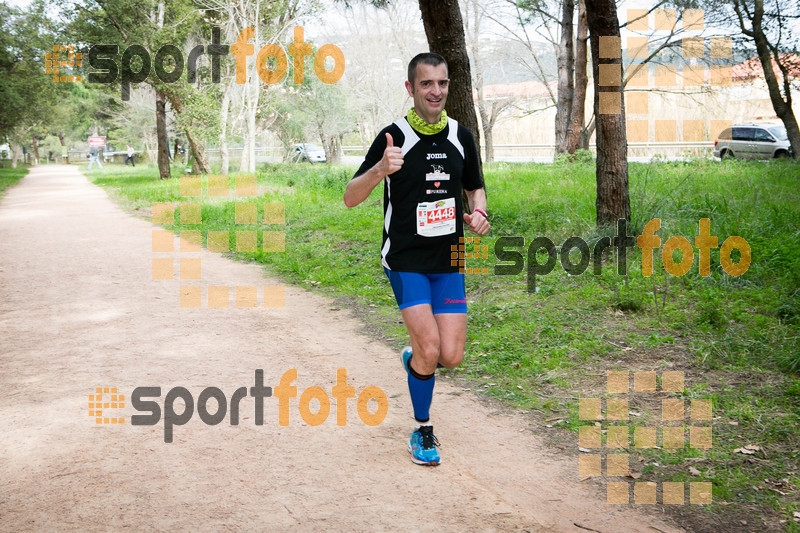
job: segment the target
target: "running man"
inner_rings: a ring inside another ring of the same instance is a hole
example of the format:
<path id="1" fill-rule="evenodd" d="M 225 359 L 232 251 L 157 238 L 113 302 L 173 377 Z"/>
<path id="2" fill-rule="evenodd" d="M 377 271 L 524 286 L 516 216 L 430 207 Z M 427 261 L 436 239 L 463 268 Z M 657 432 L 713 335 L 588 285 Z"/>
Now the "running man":
<path id="1" fill-rule="evenodd" d="M 408 446 L 413 462 L 433 466 L 440 464 L 439 444 L 434 434 L 429 414 L 435 382 L 436 367 L 454 368 L 462 362 L 466 340 L 466 304 L 464 274 L 459 272 L 458 262 L 451 259 L 452 246 L 460 245 L 465 225 L 477 235 L 485 235 L 490 229 L 486 212 L 486 196 L 479 169 L 479 158 L 471 132 L 446 115 L 444 108 L 448 93 L 448 69 L 444 58 L 437 54 L 423 53 L 413 58 L 409 64 L 405 86 L 414 103 L 407 115 L 382 130 L 372 144 L 361 166 L 347 186 L 344 196 L 346 206 L 353 207 L 364 201 L 378 184 L 384 181 L 384 226 L 381 258 L 410 337 L 412 347 L 404 349 L 402 355 L 416 422 Z M 462 187 L 466 192 L 471 214 L 464 213 L 462 205 Z"/>

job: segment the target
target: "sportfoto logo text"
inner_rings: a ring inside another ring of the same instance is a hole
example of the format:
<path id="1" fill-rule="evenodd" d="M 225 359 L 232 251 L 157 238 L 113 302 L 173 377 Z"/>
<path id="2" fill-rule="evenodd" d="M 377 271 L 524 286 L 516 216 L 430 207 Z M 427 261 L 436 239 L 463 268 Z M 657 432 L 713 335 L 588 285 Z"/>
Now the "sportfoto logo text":
<path id="1" fill-rule="evenodd" d="M 212 28 L 212 43 L 206 46 L 197 44 L 190 52 L 185 62 L 181 49 L 174 45 L 163 45 L 152 58 L 145 46 L 135 44 L 127 47 L 123 52 L 118 66 L 116 58 L 120 50 L 119 45 L 109 44 L 92 45 L 88 53 L 89 64 L 97 70 L 88 74 L 88 82 L 111 84 L 119 79 L 121 83 L 121 98 L 126 101 L 130 99 L 130 84 L 144 82 L 153 72 L 162 83 L 173 83 L 180 79 L 185 68 L 187 72 L 187 83 L 197 82 L 197 61 L 205 53 L 210 57 L 212 83 L 220 83 L 220 57 L 233 55 L 236 63 L 236 84 L 246 84 L 247 57 L 255 55 L 257 74 L 265 84 L 277 84 L 283 80 L 288 70 L 288 56 L 280 45 L 273 43 L 264 45 L 256 55 L 255 46 L 247 42 L 256 35 L 251 25 L 240 32 L 235 43 L 231 45 L 220 44 L 220 28 Z M 313 56 L 315 74 L 323 83 L 330 84 L 338 82 L 344 74 L 345 66 L 344 54 L 337 45 L 325 44 L 317 49 Z M 303 26 L 294 27 L 294 40 L 287 48 L 293 62 L 293 83 L 302 84 L 304 80 L 304 60 L 313 53 L 312 44 L 304 42 Z M 332 58 L 333 68 L 327 71 L 325 64 L 328 58 Z"/>
<path id="2" fill-rule="evenodd" d="M 188 389 L 181 386 L 170 388 L 163 400 L 164 443 L 173 443 L 174 426 L 183 426 L 192 419 L 195 409 L 201 421 L 208 425 L 219 425 L 229 415 L 230 426 L 239 425 L 241 401 L 248 396 L 254 399 L 254 421 L 257 426 L 264 425 L 264 399 L 274 396 L 278 399 L 278 425 L 287 427 L 290 423 L 292 398 L 298 397 L 298 388 L 291 383 L 298 378 L 297 369 L 289 369 L 281 377 L 278 385 L 274 388 L 264 385 L 264 370 L 256 369 L 252 387 L 242 386 L 233 391 L 229 399 L 223 391 L 216 387 L 207 387 L 201 391 L 196 400 Z M 162 417 L 162 405 L 156 400 L 162 397 L 162 388 L 155 386 L 135 387 L 130 397 L 130 403 L 137 412 L 144 413 L 132 415 L 130 423 L 135 426 L 152 426 L 158 424 Z M 322 425 L 328 418 L 331 408 L 331 399 L 322 387 L 310 386 L 299 395 L 298 410 L 303 421 L 310 426 Z M 388 399 L 384 391 L 376 386 L 367 386 L 358 393 L 356 404 L 358 417 L 366 426 L 376 426 L 383 422 L 388 412 Z M 125 424 L 125 417 L 108 417 L 103 410 L 125 408 L 125 396 L 118 393 L 117 387 L 97 387 L 94 394 L 89 394 L 89 416 L 95 418 L 96 424 Z M 330 389 L 336 404 L 336 422 L 339 427 L 347 425 L 348 399 L 356 397 L 355 387 L 347 384 L 347 370 L 340 367 L 337 371 L 337 384 Z M 377 404 L 376 412 L 370 412 L 368 406 L 371 399 Z M 176 400 L 182 400 L 183 410 L 176 412 Z M 316 399 L 318 403 L 317 412 L 312 411 L 311 402 Z M 209 400 L 213 400 L 210 411 Z"/>
<path id="3" fill-rule="evenodd" d="M 592 250 L 586 241 L 576 236 L 566 239 L 557 252 L 555 243 L 547 237 L 541 236 L 530 241 L 526 255 L 514 248 L 525 248 L 525 239 L 521 236 L 502 236 L 497 239 L 494 247 L 495 257 L 502 262 L 494 266 L 494 275 L 516 275 L 523 271 L 527 264 L 527 290 L 533 293 L 536 289 L 536 276 L 548 275 L 555 268 L 558 258 L 565 271 L 572 275 L 580 275 L 586 271 L 592 261 L 594 265 L 593 271 L 596 276 L 602 273 L 601 258 L 606 249 L 616 249 L 618 275 L 623 276 L 628 273 L 627 249 L 636 246 L 642 250 L 641 272 L 644 277 L 651 277 L 654 270 L 654 253 L 662 244 L 662 238 L 654 233 L 661 228 L 661 219 L 655 218 L 645 224 L 641 236 L 628 235 L 626 219 L 618 219 L 616 237 L 605 236 L 596 241 Z M 698 249 L 699 261 L 699 274 L 704 277 L 711 276 L 711 250 L 719 247 L 719 259 L 722 270 L 728 275 L 735 277 L 743 275 L 749 268 L 751 261 L 751 250 L 747 240 L 739 236 L 729 236 L 720 244 L 720 239 L 711 233 L 710 219 L 704 218 L 699 220 L 698 234 L 694 240 L 694 246 Z M 694 250 L 690 241 L 682 236 L 671 236 L 663 243 L 661 257 L 664 268 L 668 274 L 677 277 L 685 275 L 694 265 Z M 570 255 L 573 250 L 580 251 L 580 261 L 571 262 Z M 547 261 L 541 264 L 537 259 L 537 254 L 540 250 L 547 254 Z M 459 247 L 459 265 L 463 266 L 465 251 Z M 733 250 L 739 251 L 738 263 L 732 260 Z M 679 249 L 682 257 L 676 261 L 672 253 Z"/>

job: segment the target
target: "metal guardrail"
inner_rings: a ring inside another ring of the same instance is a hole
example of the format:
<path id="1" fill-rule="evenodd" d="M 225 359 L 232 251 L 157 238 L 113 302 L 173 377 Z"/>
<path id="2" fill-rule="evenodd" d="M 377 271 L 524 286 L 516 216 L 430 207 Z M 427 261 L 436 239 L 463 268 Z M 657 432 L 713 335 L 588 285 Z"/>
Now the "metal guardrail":
<path id="1" fill-rule="evenodd" d="M 655 148 L 713 148 L 713 141 L 702 141 L 698 142 L 628 142 L 628 146 L 636 148 L 642 147 Z M 494 149 L 510 149 L 514 150 L 521 149 L 545 149 L 554 150 L 554 144 L 494 144 Z M 343 146 L 342 148 L 345 152 L 350 151 L 360 151 L 366 153 L 368 146 L 354 146 Z M 590 149 L 596 149 L 596 144 L 591 142 Z"/>
<path id="2" fill-rule="evenodd" d="M 659 155 L 670 158 L 688 155 L 702 156 L 711 154 L 714 144 L 711 140 L 700 142 L 628 142 L 628 156 L 635 158 L 649 158 Z M 554 145 L 550 144 L 536 143 L 538 144 L 494 144 L 495 157 L 499 159 L 506 157 L 516 160 L 552 158 L 554 153 Z M 279 146 L 256 147 L 256 156 L 260 158 L 282 160 L 285 153 L 284 147 Z M 342 147 L 343 155 L 353 157 L 363 157 L 368 150 L 368 146 L 349 145 Z M 79 161 L 87 160 L 88 150 L 70 150 L 70 158 Z M 238 159 L 243 149 L 239 147 L 229 147 L 228 152 L 233 159 Z M 211 159 L 219 159 L 219 148 L 212 148 L 205 151 Z M 593 142 L 590 146 L 590 151 L 596 153 L 596 146 Z M 140 158 L 144 155 L 143 151 L 136 151 Z"/>

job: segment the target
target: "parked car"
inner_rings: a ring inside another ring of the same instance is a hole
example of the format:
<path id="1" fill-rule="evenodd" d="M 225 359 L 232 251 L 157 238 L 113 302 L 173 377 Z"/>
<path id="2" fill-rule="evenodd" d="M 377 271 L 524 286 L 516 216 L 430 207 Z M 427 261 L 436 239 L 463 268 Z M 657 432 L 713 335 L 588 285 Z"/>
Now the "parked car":
<path id="1" fill-rule="evenodd" d="M 309 143 L 302 143 L 293 145 L 292 161 L 297 162 L 307 161 L 310 163 L 322 163 L 326 162 L 326 158 L 324 150 L 317 145 Z"/>
<path id="2" fill-rule="evenodd" d="M 779 124 L 762 124 L 752 123 L 750 124 L 737 124 L 722 131 L 715 142 L 713 155 L 722 159 L 730 157 L 740 158 L 759 159 L 785 158 L 791 156 L 791 148 L 785 127 Z"/>

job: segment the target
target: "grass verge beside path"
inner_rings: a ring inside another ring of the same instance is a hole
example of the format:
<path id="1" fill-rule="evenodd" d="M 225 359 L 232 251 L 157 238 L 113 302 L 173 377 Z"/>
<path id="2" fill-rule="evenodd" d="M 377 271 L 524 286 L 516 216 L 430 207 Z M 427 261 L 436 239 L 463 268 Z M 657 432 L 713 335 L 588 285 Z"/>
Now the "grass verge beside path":
<path id="1" fill-rule="evenodd" d="M 21 166 L 15 169 L 9 168 L 4 168 L 0 167 L 0 197 L 4 196 L 6 189 L 19 182 L 29 171 L 27 168 Z"/>
<path id="2" fill-rule="evenodd" d="M 599 237 L 614 235 L 614 229 L 598 231 L 594 225 L 595 180 L 593 163 L 493 164 L 485 167 L 493 234 L 468 250 L 487 244 L 487 259 L 466 259 L 469 268 L 488 268 L 488 274 L 466 275 L 470 308 L 467 352 L 462 366 L 445 374 L 470 389 L 529 413 L 532 429 L 553 445 L 577 456 L 579 427 L 599 427 L 603 445 L 590 453 L 629 453 L 631 477 L 593 476 L 602 481 L 687 482 L 686 504 L 662 506 L 690 531 L 800 531 L 793 513 L 800 513 L 800 340 L 800 193 L 798 187 L 799 166 L 794 162 L 695 161 L 630 164 L 631 221 L 629 235 L 639 235 L 647 221 L 661 218 L 661 246 L 672 236 L 683 236 L 693 245 L 701 218 L 708 218 L 720 246 L 732 234 L 747 239 L 752 252 L 750 269 L 741 277 L 731 277 L 721 269 L 719 248 L 711 249 L 711 276 L 699 276 L 696 247 L 693 267 L 684 277 L 666 275 L 659 249 L 654 253 L 654 276 L 643 277 L 640 248 L 628 248 L 628 273 L 619 275 L 613 254 L 604 258 L 600 274 L 593 274 L 591 265 L 582 275 L 569 276 L 557 261 L 551 273 L 536 276 L 536 292 L 529 292 L 525 270 L 513 276 L 492 275 L 499 263 L 493 252 L 497 237 L 522 237 L 525 245 L 511 248 L 526 261 L 529 242 L 544 235 L 560 247 L 568 236 L 581 236 L 592 247 Z M 94 182 L 112 191 L 129 208 L 149 217 L 152 202 L 201 202 L 203 225 L 166 224 L 172 231 L 203 230 L 203 245 L 207 244 L 207 231 L 228 231 L 248 208 L 242 204 L 256 203 L 257 221 L 263 221 L 265 201 L 285 204 L 286 224 L 238 224 L 234 229 L 255 232 L 259 251 L 265 246 L 263 231 L 285 231 L 285 253 L 237 253 L 239 259 L 260 262 L 287 281 L 321 291 L 356 309 L 374 333 L 398 349 L 408 341 L 379 260 L 383 197 L 378 190 L 359 207 L 347 210 L 341 197 L 354 168 L 301 165 L 270 165 L 257 172 L 258 196 L 238 199 L 207 196 L 204 184 L 202 198 L 181 198 L 179 180 L 159 181 L 154 167 L 109 167 L 88 173 Z M 619 398 L 628 399 L 623 420 L 581 421 L 578 398 Z M 689 505 L 688 483 L 713 482 L 712 505 Z M 629 394 L 607 393 L 607 371 L 629 372 Z M 663 372 L 684 372 L 686 388 L 680 393 L 660 392 Z M 659 392 L 634 392 L 634 378 L 648 377 L 638 371 L 656 371 Z M 682 400 L 683 418 L 677 421 L 662 420 L 662 399 Z M 692 400 L 712 399 L 712 421 L 692 419 Z M 662 434 L 668 426 L 684 427 L 682 447 L 666 449 Z M 608 426 L 623 426 L 628 439 L 619 449 L 607 446 Z M 712 427 L 712 441 L 708 441 L 693 427 Z M 588 449 L 596 429 L 582 430 Z M 227 245 L 236 250 L 236 234 L 231 230 Z M 649 447 L 650 427 L 655 427 L 655 447 Z M 569 260 L 578 264 L 581 255 L 574 249 Z M 538 253 L 537 262 L 547 263 L 547 255 Z M 576 482 L 581 479 L 576 458 Z"/>

